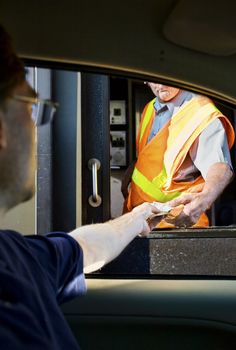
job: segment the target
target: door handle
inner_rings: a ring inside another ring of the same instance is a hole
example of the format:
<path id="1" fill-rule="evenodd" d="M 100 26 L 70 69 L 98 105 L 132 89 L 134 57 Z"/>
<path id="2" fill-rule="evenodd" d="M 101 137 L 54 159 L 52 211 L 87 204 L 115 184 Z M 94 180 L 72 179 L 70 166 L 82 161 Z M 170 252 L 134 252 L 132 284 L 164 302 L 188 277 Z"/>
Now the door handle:
<path id="1" fill-rule="evenodd" d="M 91 196 L 90 194 L 88 201 L 91 207 L 97 207 L 101 205 L 102 201 L 101 197 L 98 193 L 98 184 L 97 175 L 98 171 L 100 168 L 101 164 L 99 160 L 95 158 L 93 158 L 88 161 L 88 167 L 92 172 L 92 186 L 93 192 Z"/>

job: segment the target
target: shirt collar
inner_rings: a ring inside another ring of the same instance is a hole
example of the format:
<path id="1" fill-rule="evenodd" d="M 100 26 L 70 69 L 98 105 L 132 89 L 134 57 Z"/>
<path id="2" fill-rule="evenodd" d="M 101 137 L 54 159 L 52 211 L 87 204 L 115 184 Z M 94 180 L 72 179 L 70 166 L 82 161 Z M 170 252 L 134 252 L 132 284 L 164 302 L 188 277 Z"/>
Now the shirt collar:
<path id="1" fill-rule="evenodd" d="M 155 99 L 154 106 L 157 112 L 164 108 L 166 106 L 171 113 L 172 114 L 173 112 L 175 107 L 181 107 L 183 103 L 190 100 L 193 96 L 193 95 L 191 92 L 183 90 L 181 90 L 175 98 L 168 102 L 160 102 L 158 98 Z"/>

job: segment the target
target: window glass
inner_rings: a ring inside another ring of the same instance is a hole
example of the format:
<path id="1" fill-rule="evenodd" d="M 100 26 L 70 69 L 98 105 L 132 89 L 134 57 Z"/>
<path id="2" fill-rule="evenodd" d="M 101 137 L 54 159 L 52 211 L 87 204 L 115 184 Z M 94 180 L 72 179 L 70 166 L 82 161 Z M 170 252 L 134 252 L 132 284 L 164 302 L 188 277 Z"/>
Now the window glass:
<path id="1" fill-rule="evenodd" d="M 121 191 L 122 181 L 128 168 L 137 159 L 136 140 L 139 133 L 141 116 L 146 105 L 155 97 L 150 86 L 143 81 L 136 78 L 81 72 L 51 68 L 28 67 L 28 79 L 42 98 L 51 99 L 60 104 L 52 123 L 37 129 L 38 151 L 37 155 L 38 163 L 36 180 L 37 186 L 36 197 L 8 213 L 3 226 L 15 229 L 25 234 L 35 233 L 44 234 L 53 230 L 70 231 L 76 226 L 102 221 L 120 216 L 124 209 L 124 198 Z M 119 258 L 97 273 L 99 274 L 132 274 L 136 275 L 169 274 L 200 274 L 221 275 L 234 274 L 234 258 L 233 251 L 236 220 L 236 204 L 235 179 L 233 179 L 206 213 L 209 221 L 209 228 L 192 228 L 188 229 L 170 228 L 159 228 L 152 231 L 147 239 L 137 238 L 122 254 Z M 93 175 L 86 158 L 97 158 L 96 152 L 92 154 L 92 150 L 99 150 L 104 155 L 96 171 L 98 196 L 102 198 L 99 204 L 93 201 Z M 233 106 L 213 98 L 214 104 L 228 119 L 233 127 L 235 126 L 235 111 Z M 232 169 L 235 169 L 235 144 L 230 151 Z M 206 153 L 203 157 L 206 162 L 211 159 L 211 153 Z M 176 111 L 176 105 L 168 104 L 173 115 Z M 206 253 L 210 268 L 206 270 L 206 257 L 201 256 Z M 160 124 L 153 132 L 157 133 L 165 124 Z M 164 103 L 160 103 L 156 108 L 165 109 Z M 176 183 L 181 177 L 180 171 L 175 178 Z M 87 107 L 94 104 L 96 108 L 91 110 Z M 212 151 L 217 147 L 213 142 Z M 187 98 L 196 92 L 191 93 Z M 231 265 L 226 261 L 231 261 Z"/>

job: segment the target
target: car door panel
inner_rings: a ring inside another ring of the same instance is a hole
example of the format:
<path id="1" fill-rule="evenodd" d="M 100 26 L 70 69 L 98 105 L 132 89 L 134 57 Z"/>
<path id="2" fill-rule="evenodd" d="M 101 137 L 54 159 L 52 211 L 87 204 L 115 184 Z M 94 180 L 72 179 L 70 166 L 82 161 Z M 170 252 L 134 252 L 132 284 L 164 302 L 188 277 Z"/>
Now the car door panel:
<path id="1" fill-rule="evenodd" d="M 235 344 L 236 338 L 236 281 L 214 280 L 180 280 L 116 279 L 96 279 L 87 279 L 88 291 L 87 295 L 64 305 L 62 309 L 82 349 L 196 349 L 202 348 L 207 349 L 226 349 Z"/>

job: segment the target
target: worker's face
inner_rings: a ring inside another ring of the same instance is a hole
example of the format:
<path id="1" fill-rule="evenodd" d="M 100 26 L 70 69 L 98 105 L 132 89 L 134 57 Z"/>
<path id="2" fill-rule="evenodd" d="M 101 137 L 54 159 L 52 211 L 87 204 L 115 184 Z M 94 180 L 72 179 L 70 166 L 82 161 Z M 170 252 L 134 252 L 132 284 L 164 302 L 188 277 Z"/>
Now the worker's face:
<path id="1" fill-rule="evenodd" d="M 13 98 L 8 98 L 5 105 L 5 108 L 0 108 L 0 195 L 3 200 L 4 198 L 4 203 L 1 202 L 1 206 L 7 209 L 15 205 L 32 197 L 35 189 L 35 170 L 36 166 L 35 141 L 35 126 L 32 117 L 32 104 L 16 100 Z M 16 87 L 12 93 L 12 97 L 15 95 L 33 97 L 34 93 L 26 81 L 19 86 Z"/>
<path id="2" fill-rule="evenodd" d="M 161 102 L 166 102 L 170 101 L 175 97 L 176 97 L 180 90 L 180 89 L 173 87 L 161 84 L 158 84 L 149 82 L 148 84 L 155 96 L 157 96 Z"/>

